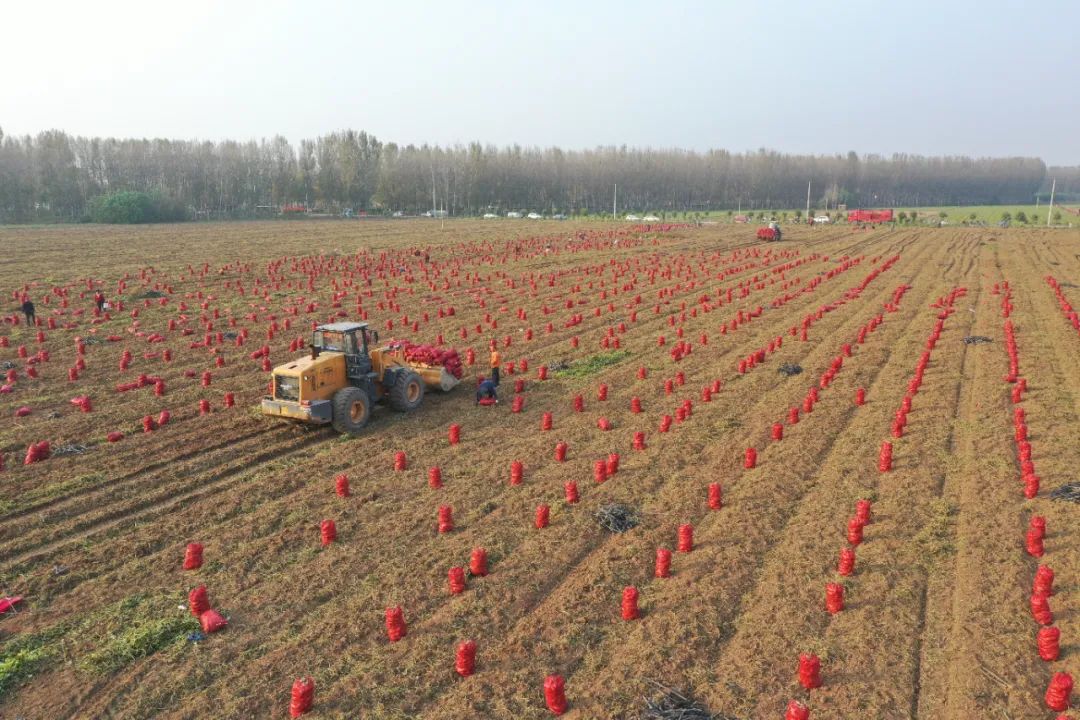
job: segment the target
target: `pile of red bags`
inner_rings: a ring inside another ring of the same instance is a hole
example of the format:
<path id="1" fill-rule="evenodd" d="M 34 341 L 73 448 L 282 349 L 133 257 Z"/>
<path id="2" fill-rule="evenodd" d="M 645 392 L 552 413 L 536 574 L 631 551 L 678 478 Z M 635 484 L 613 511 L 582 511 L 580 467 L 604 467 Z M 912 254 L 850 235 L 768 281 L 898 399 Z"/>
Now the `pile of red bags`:
<path id="1" fill-rule="evenodd" d="M 192 615 L 198 618 L 204 633 L 211 634 L 225 628 L 228 623 L 227 619 L 211 607 L 208 599 L 208 595 L 205 585 L 200 585 L 189 592 L 189 609 Z"/>
<path id="2" fill-rule="evenodd" d="M 148 386 L 155 385 L 162 382 L 161 377 L 140 374 L 136 381 L 128 383 L 122 383 L 115 385 L 116 392 L 126 392 Z"/>
<path id="3" fill-rule="evenodd" d="M 414 344 L 406 340 L 393 343 L 403 351 L 406 361 L 435 366 L 443 366 L 455 377 L 460 379 L 463 375 L 463 366 L 457 350 L 453 348 L 447 349 L 432 345 L 424 344 Z"/>
<path id="4" fill-rule="evenodd" d="M 37 443 L 33 443 L 28 446 L 24 462 L 25 466 L 31 464 L 48 459 L 51 454 L 51 449 L 49 441 L 41 441 Z"/>

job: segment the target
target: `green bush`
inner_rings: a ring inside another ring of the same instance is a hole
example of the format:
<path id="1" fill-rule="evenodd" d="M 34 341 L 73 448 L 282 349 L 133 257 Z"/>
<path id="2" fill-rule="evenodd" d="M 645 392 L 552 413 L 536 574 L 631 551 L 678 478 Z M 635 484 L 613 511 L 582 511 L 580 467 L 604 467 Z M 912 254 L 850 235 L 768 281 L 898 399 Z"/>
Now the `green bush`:
<path id="1" fill-rule="evenodd" d="M 556 377 L 566 377 L 579 378 L 588 377 L 595 374 L 612 365 L 616 365 L 630 356 L 630 352 L 625 350 L 616 350 L 598 354 L 586 359 L 572 363 L 567 367 L 555 371 Z"/>
<path id="2" fill-rule="evenodd" d="M 133 224 L 182 221 L 190 219 L 187 210 L 180 202 L 162 195 L 133 191 L 124 191 L 95 197 L 90 204 L 90 217 L 93 222 L 111 224 Z"/>
<path id="3" fill-rule="evenodd" d="M 84 669 L 104 674 L 118 671 L 136 660 L 153 654 L 166 647 L 179 643 L 189 634 L 200 629 L 199 621 L 187 613 L 170 616 L 144 622 L 133 622 L 131 626 L 110 636 L 106 642 L 83 658 L 79 666 Z"/>

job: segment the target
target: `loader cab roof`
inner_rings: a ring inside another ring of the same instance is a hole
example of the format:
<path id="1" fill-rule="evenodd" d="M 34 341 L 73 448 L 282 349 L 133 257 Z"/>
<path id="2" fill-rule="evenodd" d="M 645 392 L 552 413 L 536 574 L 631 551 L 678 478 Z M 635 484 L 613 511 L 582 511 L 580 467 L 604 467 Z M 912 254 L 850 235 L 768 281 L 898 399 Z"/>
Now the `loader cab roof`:
<path id="1" fill-rule="evenodd" d="M 368 327 L 368 323 L 346 322 L 337 322 L 317 326 L 315 331 L 340 332 L 350 332 Z"/>
<path id="2" fill-rule="evenodd" d="M 339 322 L 321 325 L 316 327 L 316 331 L 337 332 L 345 333 L 368 327 L 368 323 L 344 322 Z"/>

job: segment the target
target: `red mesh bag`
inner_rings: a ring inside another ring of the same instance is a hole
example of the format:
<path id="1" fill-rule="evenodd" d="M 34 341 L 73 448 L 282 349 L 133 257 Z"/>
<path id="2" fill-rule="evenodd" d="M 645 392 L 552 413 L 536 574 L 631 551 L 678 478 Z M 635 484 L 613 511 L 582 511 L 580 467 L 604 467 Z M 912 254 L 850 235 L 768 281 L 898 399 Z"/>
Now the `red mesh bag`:
<path id="1" fill-rule="evenodd" d="M 471 575 L 481 577 L 486 576 L 488 573 L 486 549 L 478 547 L 473 549 L 470 558 L 470 566 L 469 570 Z"/>
<path id="2" fill-rule="evenodd" d="M 399 605 L 394 607 L 387 608 L 385 614 L 385 621 L 388 638 L 390 642 L 397 642 L 406 636 L 407 632 L 407 627 L 403 616 L 403 612 Z"/>
<path id="3" fill-rule="evenodd" d="M 1054 572 L 1049 566 L 1041 565 L 1037 568 L 1033 584 L 1033 593 L 1041 593 L 1050 596 L 1054 595 L 1053 590 Z"/>
<path id="4" fill-rule="evenodd" d="M 307 678 L 295 680 L 291 689 L 290 710 L 290 718 L 297 718 L 311 710 L 313 703 L 315 686 L 312 678 L 308 677 Z"/>
<path id="5" fill-rule="evenodd" d="M 820 687 L 822 683 L 820 676 L 820 660 L 815 654 L 800 654 L 799 659 L 798 675 L 800 684 L 806 689 L 809 690 Z"/>
<path id="6" fill-rule="evenodd" d="M 624 621 L 634 620 L 639 618 L 638 600 L 638 591 L 636 587 L 628 586 L 623 591 L 621 607 L 621 616 Z"/>
<path id="7" fill-rule="evenodd" d="M 576 482 L 570 481 L 564 484 L 564 489 L 565 499 L 568 504 L 573 504 L 578 502 L 579 498 L 579 491 Z"/>
<path id="8" fill-rule="evenodd" d="M 228 623 L 224 617 L 214 609 L 209 609 L 200 614 L 199 619 L 202 630 L 205 634 L 211 634 L 225 628 Z"/>
<path id="9" fill-rule="evenodd" d="M 336 540 L 336 526 L 334 521 L 330 519 L 326 519 L 321 522 L 320 527 L 321 543 L 324 548 Z"/>
<path id="10" fill-rule="evenodd" d="M 1060 630 L 1055 627 L 1043 627 L 1038 631 L 1037 638 L 1037 646 L 1039 655 L 1042 660 L 1049 662 L 1058 660 L 1060 650 L 1059 648 Z"/>
<path id="11" fill-rule="evenodd" d="M 654 575 L 658 578 L 665 578 L 670 577 L 670 567 L 672 555 L 671 551 L 663 548 L 658 548 L 656 554 L 655 568 Z"/>
<path id="12" fill-rule="evenodd" d="M 744 463 L 744 468 L 748 469 L 752 469 L 756 467 L 757 453 L 755 448 L 747 448 L 745 452 Z"/>
<path id="13" fill-rule="evenodd" d="M 718 510 L 722 509 L 722 490 L 720 482 L 714 482 L 709 484 L 708 489 L 708 507 L 713 510 Z"/>
<path id="14" fill-rule="evenodd" d="M 685 553 L 693 551 L 693 526 L 689 524 L 684 524 L 679 526 L 678 531 L 678 551 Z"/>
<path id="15" fill-rule="evenodd" d="M 828 583 L 826 587 L 826 608 L 829 613 L 836 614 L 844 609 L 844 590 L 843 586 L 837 583 Z"/>
<path id="16" fill-rule="evenodd" d="M 856 518 L 865 525 L 870 523 L 872 514 L 871 512 L 872 506 L 871 501 L 866 499 L 861 499 L 856 502 Z"/>
<path id="17" fill-rule="evenodd" d="M 857 546 L 862 542 L 863 536 L 863 523 L 856 517 L 849 520 L 847 528 L 847 539 L 849 544 L 853 546 Z"/>
<path id="18" fill-rule="evenodd" d="M 842 576 L 849 576 L 853 571 L 856 557 L 854 550 L 846 547 L 841 549 L 838 566 L 838 573 Z"/>
<path id="19" fill-rule="evenodd" d="M 451 594 L 459 594 L 465 591 L 465 573 L 464 568 L 455 566 L 448 571 L 448 580 L 449 590 Z"/>
<path id="20" fill-rule="evenodd" d="M 1073 684 L 1073 679 L 1069 673 L 1059 672 L 1054 674 L 1048 686 L 1045 696 L 1045 703 L 1051 710 L 1060 711 L 1068 710 L 1070 706 L 1070 700 Z"/>
<path id="21" fill-rule="evenodd" d="M 477 645 L 474 641 L 469 640 L 463 642 L 458 646 L 455 658 L 455 669 L 456 673 L 463 677 L 467 677 L 473 674 L 475 670 L 475 657 Z"/>
<path id="22" fill-rule="evenodd" d="M 1030 607 L 1033 618 L 1041 625 L 1046 626 L 1053 624 L 1053 615 L 1046 595 L 1039 593 L 1035 593 L 1030 596 Z"/>
<path id="23" fill-rule="evenodd" d="M 550 675 L 545 680 L 544 685 L 545 701 L 548 708 L 554 715 L 561 715 L 565 713 L 568 708 L 568 704 L 565 695 L 564 687 L 565 681 L 560 675 Z"/>
<path id="24" fill-rule="evenodd" d="M 203 546 L 198 543 L 189 543 L 186 548 L 183 566 L 183 570 L 193 570 L 201 567 L 203 560 Z"/>
<path id="25" fill-rule="evenodd" d="M 452 531 L 454 526 L 453 524 L 452 511 L 451 506 L 440 506 L 438 509 L 438 533 L 447 533 Z"/>
<path id="26" fill-rule="evenodd" d="M 189 608 L 192 615 L 196 617 L 201 617 L 202 613 L 210 609 L 207 590 L 204 585 L 200 585 L 189 592 Z"/>
<path id="27" fill-rule="evenodd" d="M 879 471 L 884 472 L 890 471 L 892 468 L 892 461 L 893 447 L 891 443 L 887 441 L 883 442 L 879 454 L 879 462 L 878 467 Z"/>
<path id="28" fill-rule="evenodd" d="M 335 491 L 338 496 L 343 497 L 350 497 L 350 487 L 348 478 L 346 474 L 342 473 L 335 476 Z"/>
<path id="29" fill-rule="evenodd" d="M 1041 557 L 1044 553 L 1044 548 L 1042 536 L 1039 531 L 1033 528 L 1029 528 L 1026 535 L 1026 550 L 1028 554 L 1034 557 Z"/>
<path id="30" fill-rule="evenodd" d="M 791 700 L 788 705 L 785 713 L 784 720 L 809 720 L 810 715 L 809 710 L 805 705 L 800 702 L 795 700 Z"/>

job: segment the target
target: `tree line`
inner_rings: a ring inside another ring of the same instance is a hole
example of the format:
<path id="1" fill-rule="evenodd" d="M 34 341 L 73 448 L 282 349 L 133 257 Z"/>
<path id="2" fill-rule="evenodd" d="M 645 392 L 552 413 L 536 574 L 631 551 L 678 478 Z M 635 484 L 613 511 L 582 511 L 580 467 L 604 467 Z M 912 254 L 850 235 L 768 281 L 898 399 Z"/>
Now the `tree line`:
<path id="1" fill-rule="evenodd" d="M 994 158 L 856 155 L 796 155 L 767 150 L 744 153 L 617 147 L 576 150 L 471 144 L 448 147 L 386 143 L 363 131 L 346 130 L 292 143 L 282 137 L 247 142 L 83 137 L 52 129 L 33 136 L 6 136 L 0 129 L 0 222 L 77 221 L 90 219 L 93 208 L 103 206 L 102 197 L 127 192 L 145 193 L 194 219 L 244 218 L 277 214 L 287 206 L 337 214 L 343 210 L 416 213 L 435 208 L 457 216 L 516 210 L 588 214 L 611 213 L 616 185 L 619 211 L 668 212 L 804 207 L 809 183 L 813 208 L 960 205 L 1029 203 L 1046 184 L 1047 168 L 1041 159 L 1024 157 Z"/>

